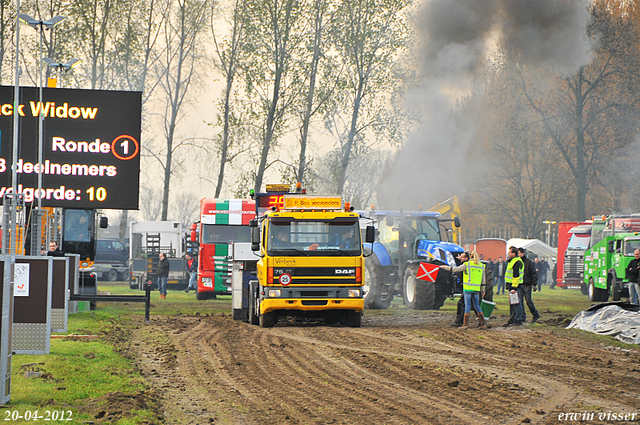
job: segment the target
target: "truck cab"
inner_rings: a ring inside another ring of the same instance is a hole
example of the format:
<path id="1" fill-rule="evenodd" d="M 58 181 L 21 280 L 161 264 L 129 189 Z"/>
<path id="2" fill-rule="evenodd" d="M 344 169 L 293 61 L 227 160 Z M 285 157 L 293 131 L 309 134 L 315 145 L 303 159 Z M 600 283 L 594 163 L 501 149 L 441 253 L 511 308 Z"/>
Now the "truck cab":
<path id="1" fill-rule="evenodd" d="M 625 270 L 634 258 L 634 250 L 640 248 L 640 217 L 634 215 L 623 217 L 610 217 L 605 220 L 594 221 L 591 237 L 592 247 L 585 251 L 584 282 L 587 288 L 587 292 L 591 301 L 599 302 L 607 301 L 611 295 L 612 301 L 619 301 L 622 297 L 629 297 L 629 281 Z"/>
<path id="2" fill-rule="evenodd" d="M 287 317 L 321 319 L 330 324 L 339 322 L 347 326 L 360 327 L 364 304 L 362 287 L 363 285 L 364 262 L 358 214 L 342 207 L 341 197 L 337 196 L 313 196 L 292 194 L 284 195 L 282 208 L 274 207 L 253 222 L 252 249 L 261 255 L 257 263 L 257 280 L 251 282 L 249 307 L 250 322 L 266 327 L 274 326 L 280 318 Z M 369 239 L 373 240 L 373 227 L 368 231 Z"/>
<path id="3" fill-rule="evenodd" d="M 198 264 L 197 289 L 196 298 L 202 300 L 222 295 L 231 294 L 232 280 L 231 244 L 238 242 L 250 242 L 250 221 L 256 216 L 254 200 L 246 199 L 226 199 L 202 198 L 200 205 L 200 222 L 192 224 L 191 240 L 197 246 Z"/>
<path id="4" fill-rule="evenodd" d="M 562 286 L 568 289 L 581 289 L 584 294 L 587 294 L 587 286 L 583 285 L 584 275 L 584 253 L 590 247 L 591 237 L 591 224 L 582 224 L 569 229 L 570 236 L 564 256 Z"/>

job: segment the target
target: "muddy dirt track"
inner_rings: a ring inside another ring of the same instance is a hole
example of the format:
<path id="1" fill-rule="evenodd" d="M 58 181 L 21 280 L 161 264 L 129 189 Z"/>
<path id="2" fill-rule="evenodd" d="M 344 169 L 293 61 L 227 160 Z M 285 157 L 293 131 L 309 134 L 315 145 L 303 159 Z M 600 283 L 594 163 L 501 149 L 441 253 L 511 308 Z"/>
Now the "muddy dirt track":
<path id="1" fill-rule="evenodd" d="M 558 419 L 561 413 L 594 413 L 593 420 L 568 423 L 607 423 L 597 418 L 599 413 L 636 413 L 635 420 L 640 420 L 640 351 L 609 347 L 597 342 L 570 336 L 553 326 L 494 327 L 485 331 L 474 329 L 462 331 L 449 326 L 453 314 L 443 312 L 408 312 L 398 315 L 365 315 L 362 328 L 280 324 L 269 330 L 232 320 L 229 315 L 152 317 L 151 324 L 136 323 L 129 339 L 129 348 L 151 389 L 159 396 L 162 413 L 167 424 L 469 424 L 567 423 Z"/>

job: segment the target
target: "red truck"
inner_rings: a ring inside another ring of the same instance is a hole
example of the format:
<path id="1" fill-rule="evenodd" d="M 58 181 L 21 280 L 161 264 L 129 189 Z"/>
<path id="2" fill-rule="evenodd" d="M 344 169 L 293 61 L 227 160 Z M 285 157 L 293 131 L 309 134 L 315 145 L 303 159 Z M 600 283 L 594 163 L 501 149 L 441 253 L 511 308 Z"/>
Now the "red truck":
<path id="1" fill-rule="evenodd" d="M 197 242 L 198 250 L 198 271 L 196 299 L 201 300 L 214 297 L 219 294 L 231 294 L 231 272 L 232 264 L 230 248 L 230 244 L 234 242 L 251 242 L 251 237 L 249 224 L 256 216 L 254 201 L 245 199 L 222 199 L 202 198 L 200 212 L 200 221 L 191 225 L 191 241 Z"/>
<path id="2" fill-rule="evenodd" d="M 557 268 L 556 284 L 560 287 L 565 287 L 563 282 L 564 278 L 565 262 L 565 255 L 572 233 L 569 231 L 576 226 L 587 223 L 583 222 L 572 221 L 570 222 L 558 222 L 558 240 L 556 264 Z"/>

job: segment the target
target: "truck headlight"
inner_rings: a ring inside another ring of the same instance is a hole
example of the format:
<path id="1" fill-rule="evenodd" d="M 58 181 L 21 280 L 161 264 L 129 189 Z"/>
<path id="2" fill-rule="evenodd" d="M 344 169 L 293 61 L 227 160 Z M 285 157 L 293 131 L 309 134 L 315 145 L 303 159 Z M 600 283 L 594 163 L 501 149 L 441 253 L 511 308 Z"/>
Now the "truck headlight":
<path id="1" fill-rule="evenodd" d="M 203 286 L 208 287 L 212 287 L 212 281 L 211 277 L 204 277 L 203 276 L 202 281 Z"/>
<path id="2" fill-rule="evenodd" d="M 277 289 L 272 289 L 268 291 L 268 296 L 271 297 L 280 297 L 281 295 L 281 290 Z"/>
<path id="3" fill-rule="evenodd" d="M 358 289 L 349 289 L 348 292 L 348 297 L 352 298 L 356 297 L 356 298 L 360 296 L 360 290 Z"/>

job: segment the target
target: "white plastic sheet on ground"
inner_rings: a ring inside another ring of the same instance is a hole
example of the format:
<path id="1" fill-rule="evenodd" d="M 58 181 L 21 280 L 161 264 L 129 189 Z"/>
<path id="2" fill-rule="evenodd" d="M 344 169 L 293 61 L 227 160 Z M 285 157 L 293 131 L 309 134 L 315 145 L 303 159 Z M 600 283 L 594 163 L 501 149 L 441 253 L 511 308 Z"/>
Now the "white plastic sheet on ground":
<path id="1" fill-rule="evenodd" d="M 579 329 L 603 335 L 610 335 L 625 343 L 632 344 L 640 344 L 640 313 L 637 307 L 626 305 L 628 309 L 623 308 L 618 305 L 612 304 L 601 306 L 595 306 L 586 311 L 583 311 L 576 315 L 567 328 Z"/>

